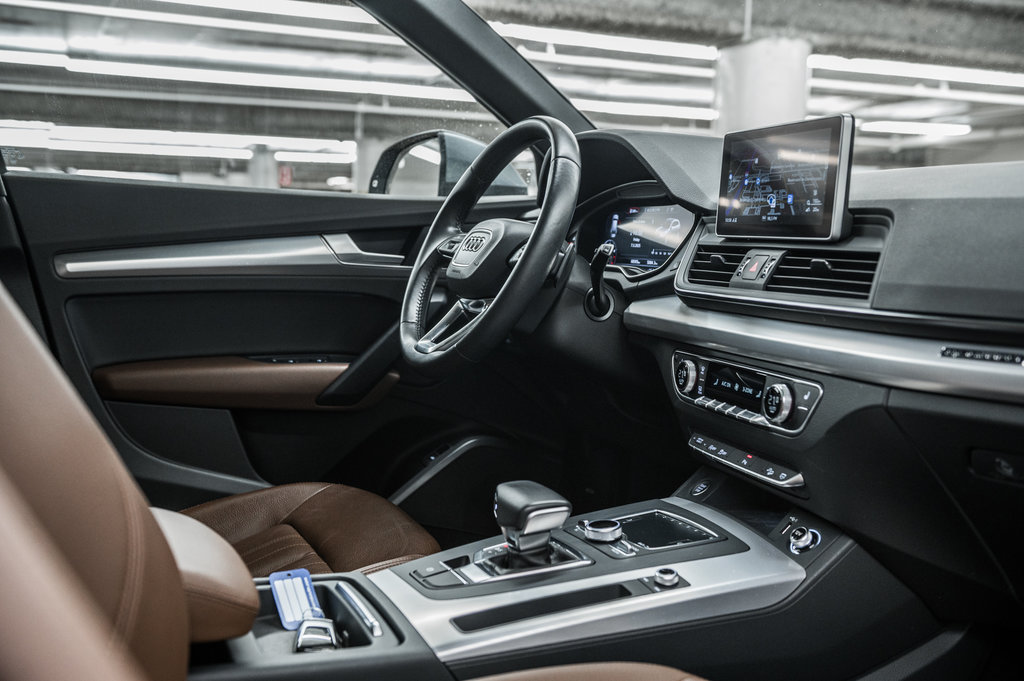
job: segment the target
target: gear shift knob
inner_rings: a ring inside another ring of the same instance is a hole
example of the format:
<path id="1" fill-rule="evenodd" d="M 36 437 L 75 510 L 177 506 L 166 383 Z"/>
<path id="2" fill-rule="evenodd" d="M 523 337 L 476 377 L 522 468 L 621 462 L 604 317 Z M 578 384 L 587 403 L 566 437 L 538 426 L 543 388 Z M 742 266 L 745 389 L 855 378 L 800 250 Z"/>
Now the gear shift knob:
<path id="1" fill-rule="evenodd" d="M 528 554 L 547 550 L 551 531 L 562 526 L 571 513 L 572 506 L 565 498 L 544 486 L 532 481 L 515 481 L 498 484 L 495 495 L 494 515 L 512 554 Z"/>

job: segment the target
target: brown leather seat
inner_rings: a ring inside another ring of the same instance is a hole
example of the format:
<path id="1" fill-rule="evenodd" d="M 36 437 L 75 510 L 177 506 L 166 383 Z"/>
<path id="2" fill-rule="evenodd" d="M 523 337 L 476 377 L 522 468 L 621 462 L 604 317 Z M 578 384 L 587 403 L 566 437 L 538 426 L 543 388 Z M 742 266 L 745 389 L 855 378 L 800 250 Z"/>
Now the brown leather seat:
<path id="1" fill-rule="evenodd" d="M 190 637 L 185 587 L 169 545 L 141 493 L 97 423 L 4 288 L 0 287 L 0 466 L 0 614 L 0 679 L 31 681 L 72 678 L 111 681 L 186 681 Z M 192 509 L 192 516 L 212 515 L 231 536 L 255 537 L 278 527 L 315 527 L 314 536 L 333 525 L 319 515 L 337 506 L 378 519 L 378 513 L 398 519 L 395 536 L 405 537 L 407 519 L 382 509 L 386 501 L 351 488 L 327 485 L 296 485 L 230 498 Z M 629 679 L 633 681 L 698 681 L 680 672 L 655 665 L 601 664 L 551 668 L 489 677 L 487 681 L 597 681 L 601 679 Z M 329 566 L 333 537 L 313 539 Z M 410 545 L 405 539 L 385 547 L 385 553 L 402 552 Z M 360 562 L 373 553 L 356 551 L 337 558 Z"/>
<path id="2" fill-rule="evenodd" d="M 438 543 L 409 516 L 385 499 L 366 491 L 342 485 L 319 483 L 298 483 L 227 497 L 186 509 L 184 513 L 209 526 L 235 547 L 254 576 L 265 576 L 277 570 L 307 568 L 312 574 L 360 570 L 369 573 L 439 551 Z"/>

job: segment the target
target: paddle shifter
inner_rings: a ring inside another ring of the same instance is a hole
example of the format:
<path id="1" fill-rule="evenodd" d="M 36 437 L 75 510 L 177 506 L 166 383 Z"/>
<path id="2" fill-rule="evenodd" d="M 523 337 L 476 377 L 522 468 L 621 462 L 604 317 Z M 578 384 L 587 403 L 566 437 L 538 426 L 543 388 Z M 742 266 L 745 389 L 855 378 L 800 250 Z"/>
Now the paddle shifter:
<path id="1" fill-rule="evenodd" d="M 571 513 L 572 506 L 565 498 L 544 486 L 532 481 L 516 481 L 498 484 L 495 495 L 494 515 L 508 545 L 508 568 L 512 568 L 550 564 L 553 559 L 550 537 L 552 531 L 562 526 Z"/>

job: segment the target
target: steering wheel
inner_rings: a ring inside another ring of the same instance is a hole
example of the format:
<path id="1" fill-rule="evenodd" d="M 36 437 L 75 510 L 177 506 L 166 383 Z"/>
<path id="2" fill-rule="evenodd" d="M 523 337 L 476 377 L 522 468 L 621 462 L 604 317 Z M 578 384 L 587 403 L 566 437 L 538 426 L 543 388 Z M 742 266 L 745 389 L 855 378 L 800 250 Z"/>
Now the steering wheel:
<path id="1" fill-rule="evenodd" d="M 413 267 L 403 301 L 399 336 L 405 360 L 426 375 L 440 376 L 467 362 L 477 362 L 502 341 L 538 295 L 565 241 L 577 200 L 580 180 L 580 157 L 577 141 L 569 128 L 554 118 L 538 116 L 520 121 L 497 136 L 470 165 L 441 206 L 429 230 Z M 535 224 L 513 219 L 488 219 L 466 231 L 467 216 L 499 173 L 521 152 L 543 140 L 550 144 L 550 162 L 542 205 Z M 442 269 L 446 274 L 447 286 L 459 299 L 431 329 L 426 329 L 429 302 Z"/>

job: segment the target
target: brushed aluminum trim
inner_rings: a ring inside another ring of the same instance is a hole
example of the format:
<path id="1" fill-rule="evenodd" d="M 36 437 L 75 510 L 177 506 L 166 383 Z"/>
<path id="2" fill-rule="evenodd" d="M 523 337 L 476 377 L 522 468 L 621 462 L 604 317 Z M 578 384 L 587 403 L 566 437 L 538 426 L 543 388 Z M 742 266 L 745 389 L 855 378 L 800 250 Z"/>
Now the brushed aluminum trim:
<path id="1" fill-rule="evenodd" d="M 367 265 L 376 266 L 400 266 L 404 258 L 403 255 L 363 251 L 347 233 L 340 234 L 324 235 L 323 238 L 336 256 L 339 262 L 345 265 L 363 266 Z"/>
<path id="2" fill-rule="evenodd" d="M 898 388 L 958 396 L 1024 403 L 1024 366 L 941 357 L 941 348 L 955 343 L 784 321 L 690 308 L 672 295 L 632 303 L 624 312 L 624 323 L 630 330 L 666 338 L 703 348 L 803 369 Z M 1013 349 L 992 347 L 993 352 L 1014 352 Z"/>
<path id="3" fill-rule="evenodd" d="M 630 560 L 622 560 L 622 572 L 586 578 L 586 569 L 574 573 L 576 580 L 536 587 L 512 583 L 506 592 L 448 600 L 433 600 L 421 594 L 398 576 L 394 569 L 377 572 L 368 576 L 395 604 L 444 663 L 611 635 L 617 635 L 773 606 L 791 594 L 807 576 L 801 566 L 726 514 L 677 497 L 664 500 L 685 512 L 700 514 L 750 546 L 749 552 L 678 563 L 672 563 L 669 552 L 663 565 L 629 570 Z M 632 597 L 508 623 L 473 632 L 461 632 L 451 623 L 454 618 L 528 600 L 653 576 L 658 568 L 673 568 L 691 586 Z"/>
<path id="4" fill-rule="evenodd" d="M 180 276 L 210 274 L 276 274 L 318 265 L 337 266 L 338 261 L 320 236 L 306 236 L 265 239 L 258 239 L 129 248 L 62 254 L 55 257 L 54 262 L 57 273 L 61 278 L 85 278 L 107 276 L 127 277 L 156 276 Z"/>
<path id="5" fill-rule="evenodd" d="M 364 274 L 369 271 L 400 272 L 410 269 L 400 264 L 403 256 L 362 251 L 346 233 L 322 237 L 318 235 L 254 239 L 124 248 L 60 254 L 54 257 L 54 267 L 59 277 L 67 279 L 106 277 L 194 276 L 199 275 L 274 275 L 324 273 L 342 273 L 353 270 Z"/>

